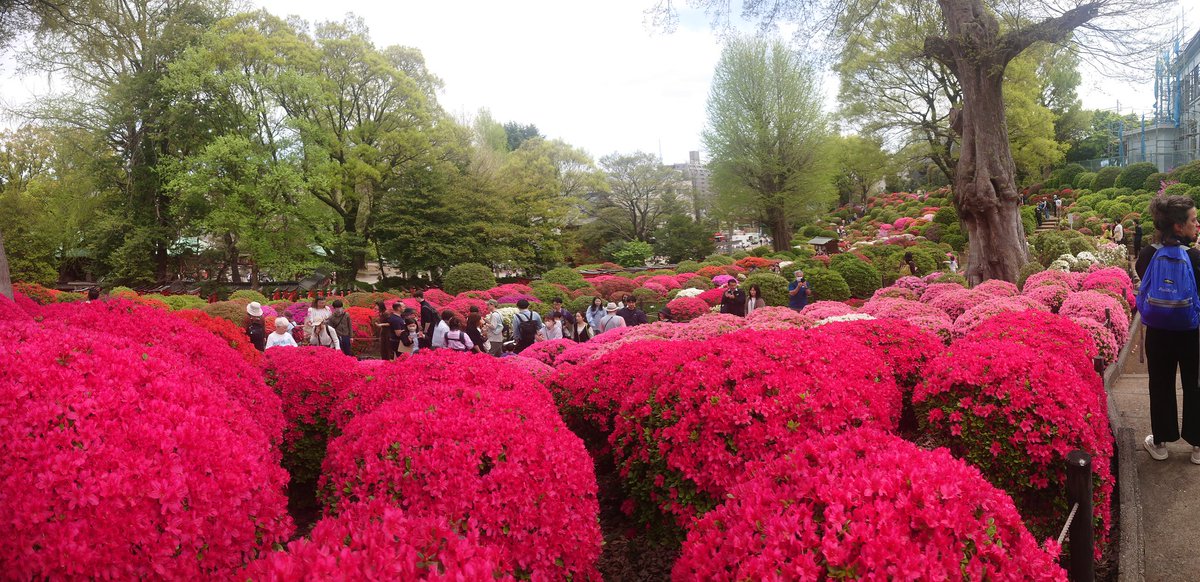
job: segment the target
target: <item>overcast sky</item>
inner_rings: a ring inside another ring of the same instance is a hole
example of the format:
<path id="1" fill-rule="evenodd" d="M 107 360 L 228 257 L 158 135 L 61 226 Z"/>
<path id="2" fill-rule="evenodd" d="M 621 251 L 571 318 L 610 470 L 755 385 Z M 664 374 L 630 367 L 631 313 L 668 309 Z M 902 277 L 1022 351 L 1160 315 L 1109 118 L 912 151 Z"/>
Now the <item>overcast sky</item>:
<path id="1" fill-rule="evenodd" d="M 439 103 L 456 117 L 468 117 L 486 106 L 497 120 L 535 124 L 544 135 L 562 139 L 598 157 L 616 151 L 661 153 L 666 163 L 686 161 L 689 150 L 699 149 L 708 88 L 722 46 L 704 15 L 685 11 L 676 32 L 667 33 L 650 28 L 643 11 L 655 0 L 570 1 L 534 0 L 499 2 L 492 0 L 443 0 L 423 2 L 296 0 L 253 0 L 277 16 L 296 15 L 310 21 L 341 20 L 348 11 L 365 18 L 376 46 L 399 44 L 421 49 L 430 70 L 446 83 Z M 1152 84 L 1113 83 L 1083 67 L 1084 81 L 1079 90 L 1085 108 L 1116 108 L 1119 100 L 1122 112 L 1149 111 L 1153 100 Z M 38 80 L 14 78 L 11 67 L 5 67 L 1 94 L 8 104 L 23 102 L 45 85 Z M 835 107 L 836 78 L 826 76 L 828 107 Z"/>

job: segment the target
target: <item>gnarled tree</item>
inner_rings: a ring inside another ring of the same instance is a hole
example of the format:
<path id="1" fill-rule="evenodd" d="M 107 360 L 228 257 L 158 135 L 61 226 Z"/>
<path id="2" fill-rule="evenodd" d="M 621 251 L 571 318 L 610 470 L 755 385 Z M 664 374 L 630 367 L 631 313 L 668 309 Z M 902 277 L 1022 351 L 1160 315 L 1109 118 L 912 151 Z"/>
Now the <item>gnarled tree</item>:
<path id="1" fill-rule="evenodd" d="M 952 127 L 962 136 L 962 147 L 955 171 L 955 198 L 962 221 L 970 233 L 970 262 L 966 276 L 973 283 L 994 278 L 1015 281 L 1021 267 L 1029 259 L 1019 212 L 1020 198 L 1015 182 L 1015 169 L 1008 140 L 1003 95 L 1004 71 L 1009 62 L 1035 43 L 1074 44 L 1084 58 L 1100 58 L 1105 63 L 1130 64 L 1150 55 L 1154 42 L 1163 38 L 1161 27 L 1176 1 L 1170 0 L 937 0 L 941 16 L 938 32 L 925 38 L 923 54 L 948 68 L 958 80 L 962 91 L 962 108 L 952 114 Z M 741 2 L 741 15 L 768 29 L 783 21 L 797 22 L 804 37 L 824 36 L 836 51 L 850 31 L 880 11 L 892 9 L 891 3 L 868 0 L 774 0 Z M 716 18 L 719 24 L 727 24 L 732 13 L 731 0 L 690 0 Z M 670 0 L 660 0 L 652 11 L 659 22 L 670 22 L 675 9 Z"/>

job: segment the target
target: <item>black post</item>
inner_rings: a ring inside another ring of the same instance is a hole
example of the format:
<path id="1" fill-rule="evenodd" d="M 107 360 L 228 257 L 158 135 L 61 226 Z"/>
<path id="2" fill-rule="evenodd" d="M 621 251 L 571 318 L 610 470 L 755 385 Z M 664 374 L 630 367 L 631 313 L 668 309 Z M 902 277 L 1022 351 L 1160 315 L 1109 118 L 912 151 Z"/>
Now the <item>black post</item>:
<path id="1" fill-rule="evenodd" d="M 1092 359 L 1093 361 L 1094 369 L 1098 374 L 1103 375 L 1105 369 L 1103 357 L 1097 356 Z"/>
<path id="2" fill-rule="evenodd" d="M 1075 450 L 1068 454 L 1066 471 L 1067 481 L 1067 499 L 1069 508 L 1077 503 L 1079 507 L 1069 529 L 1069 538 L 1070 560 L 1068 572 L 1071 582 L 1093 582 L 1095 577 L 1093 556 L 1094 546 L 1091 457 L 1086 452 Z"/>

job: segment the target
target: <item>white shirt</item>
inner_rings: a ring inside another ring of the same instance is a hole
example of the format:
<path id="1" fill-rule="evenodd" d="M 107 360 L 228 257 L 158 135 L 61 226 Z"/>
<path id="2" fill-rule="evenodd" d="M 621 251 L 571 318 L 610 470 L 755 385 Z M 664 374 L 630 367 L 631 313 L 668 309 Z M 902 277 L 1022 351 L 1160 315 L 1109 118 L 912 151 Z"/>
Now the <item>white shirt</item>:
<path id="1" fill-rule="evenodd" d="M 546 325 L 542 331 L 544 339 L 549 340 L 562 339 L 562 328 L 561 324 L 552 325 Z"/>
<path id="2" fill-rule="evenodd" d="M 609 313 L 599 319 L 600 327 L 597 333 L 602 333 L 614 329 L 627 326 L 624 318 L 613 313 Z"/>
<path id="3" fill-rule="evenodd" d="M 335 331 L 329 326 L 325 326 L 319 329 L 314 326 L 313 333 L 309 336 L 310 345 L 330 347 L 334 349 L 340 349 L 340 341 Z"/>
<path id="4" fill-rule="evenodd" d="M 442 348 L 446 347 L 445 340 L 445 334 L 450 331 L 448 324 L 444 321 L 439 321 L 434 330 L 431 341 L 431 346 L 434 348 Z"/>
<path id="5" fill-rule="evenodd" d="M 318 322 L 323 321 L 332 316 L 332 310 L 328 307 L 318 309 L 314 308 L 309 309 L 305 318 L 305 325 L 310 327 Z"/>
<path id="6" fill-rule="evenodd" d="M 1122 225 L 1118 223 L 1114 226 L 1113 233 L 1113 238 L 1114 242 L 1121 242 L 1123 238 L 1123 229 Z"/>
<path id="7" fill-rule="evenodd" d="M 472 341 L 465 331 L 461 330 L 451 332 L 447 329 L 446 333 L 443 334 L 443 341 L 446 348 L 462 351 L 468 351 L 473 349 L 474 345 Z"/>
<path id="8" fill-rule="evenodd" d="M 502 314 L 497 311 L 493 311 L 489 316 L 488 325 L 488 334 L 487 339 L 491 342 L 499 342 L 503 341 L 503 331 L 504 323 Z"/>
<path id="9" fill-rule="evenodd" d="M 298 347 L 298 345 L 290 333 L 286 333 L 272 332 L 267 338 L 265 349 L 269 349 L 273 347 L 282 346 Z"/>

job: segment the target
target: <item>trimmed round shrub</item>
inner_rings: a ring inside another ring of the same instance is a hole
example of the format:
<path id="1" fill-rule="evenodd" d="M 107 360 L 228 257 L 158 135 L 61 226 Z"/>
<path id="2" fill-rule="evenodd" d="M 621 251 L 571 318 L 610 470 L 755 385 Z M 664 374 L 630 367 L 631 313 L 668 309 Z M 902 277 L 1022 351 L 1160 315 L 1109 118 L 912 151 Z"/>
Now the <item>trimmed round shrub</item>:
<path id="1" fill-rule="evenodd" d="M 1178 181 L 1178 182 L 1194 186 L 1200 186 L 1200 160 L 1196 160 L 1176 167 L 1169 174 L 1169 179 Z"/>
<path id="2" fill-rule="evenodd" d="M 458 580 L 512 580 L 511 576 L 504 575 L 502 550 L 481 543 L 478 528 L 471 524 L 453 524 L 442 517 L 414 517 L 381 502 L 351 508 L 340 514 L 321 519 L 308 537 L 289 543 L 286 552 L 272 552 L 260 560 L 253 562 L 241 578 L 252 580 L 286 581 L 291 580 L 419 580 L 435 579 Z"/>
<path id="3" fill-rule="evenodd" d="M 1002 296 L 998 297 L 985 295 L 980 302 L 967 308 L 962 314 L 955 319 L 952 331 L 954 336 L 961 337 L 982 323 L 1002 313 L 1033 311 L 1048 311 L 1049 309 L 1045 304 L 1032 298 L 1023 296 L 1007 297 Z"/>
<path id="4" fill-rule="evenodd" d="M 227 320 L 209 315 L 201 311 L 195 310 L 182 310 L 171 313 L 175 317 L 187 321 L 193 325 L 209 332 L 223 340 L 230 348 L 238 352 L 240 356 L 250 364 L 255 365 L 260 364 L 263 354 L 257 350 L 250 340 L 244 328 L 235 325 Z M 266 313 L 268 308 L 264 308 L 264 316 Z"/>
<path id="5" fill-rule="evenodd" d="M 209 315 L 215 317 L 219 317 L 239 326 L 243 324 L 248 316 L 246 311 L 247 301 L 220 301 L 202 306 L 200 310 Z"/>
<path id="6" fill-rule="evenodd" d="M 996 297 L 1013 297 L 1019 294 L 1017 286 L 1010 282 L 999 279 L 991 279 L 974 286 L 973 290 L 987 294 Z"/>
<path id="7" fill-rule="evenodd" d="M 537 298 L 540 302 L 549 304 L 555 299 L 559 299 L 565 301 L 570 298 L 570 292 L 563 287 L 558 285 L 542 282 L 535 282 L 532 285 L 532 295 Z"/>
<path id="8" fill-rule="evenodd" d="M 584 282 L 583 276 L 574 269 L 567 267 L 560 267 L 551 270 L 542 275 L 542 281 L 549 283 L 553 283 L 568 286 L 575 284 Z"/>
<path id="9" fill-rule="evenodd" d="M 670 310 L 672 319 L 678 322 L 688 322 L 701 316 L 709 312 L 710 307 L 707 302 L 697 297 L 679 297 L 670 301 L 666 307 Z"/>
<path id="10" fill-rule="evenodd" d="M 193 295 L 171 295 L 161 297 L 160 300 L 167 305 L 172 311 L 187 310 L 200 310 L 208 303 L 203 299 Z M 264 301 L 263 305 L 267 305 Z"/>
<path id="11" fill-rule="evenodd" d="M 893 435 L 873 429 L 860 429 L 799 443 L 793 453 L 760 465 L 748 478 L 732 489 L 724 503 L 697 523 L 689 533 L 673 571 L 674 580 L 714 580 L 939 579 L 952 572 L 969 580 L 1066 580 L 1065 573 L 1025 528 L 1010 498 L 980 477 L 978 470 L 940 449 L 929 452 Z"/>
<path id="12" fill-rule="evenodd" d="M 691 260 L 684 260 L 676 265 L 676 271 L 680 273 L 695 273 L 703 266 L 698 262 Z"/>
<path id="13" fill-rule="evenodd" d="M 913 398 L 922 433 L 979 469 L 990 482 L 1009 493 L 1033 534 L 1040 539 L 1057 535 L 1069 512 L 1064 495 L 1066 454 L 1079 448 L 1099 460 L 1111 458 L 1114 444 L 1109 429 L 1104 389 L 1097 374 L 1080 374 L 1073 360 L 1060 359 L 1054 351 L 1035 352 L 1016 342 L 986 337 L 955 342 L 947 351 L 931 360 L 926 369 L 926 382 L 916 387 Z M 1094 515 L 1097 537 L 1097 559 L 1108 538 L 1113 479 L 1107 462 L 1094 463 Z"/>
<path id="14" fill-rule="evenodd" d="M 1084 173 L 1077 174 L 1072 183 L 1075 189 L 1081 189 L 1092 190 L 1097 174 L 1093 172 L 1082 172 Z"/>
<path id="15" fill-rule="evenodd" d="M 265 432 L 233 397 L 221 376 L 193 363 L 170 343 L 143 344 L 102 331 L 111 318 L 90 318 L 101 312 L 87 311 L 90 327 L 48 319 L 40 323 L 9 321 L 0 348 L 0 448 L 6 469 L 0 472 L 0 517 L 6 528 L 0 539 L 0 571 L 15 579 L 230 579 L 259 554 L 288 539 L 293 530 L 284 493 L 287 477 Z M 202 366 L 238 368 L 246 363 L 210 336 L 205 340 L 224 356 L 207 359 Z M 144 330 L 162 324 L 142 312 L 127 315 Z"/>
<path id="16" fill-rule="evenodd" d="M 1059 314 L 1072 319 L 1087 318 L 1107 326 L 1114 335 L 1118 345 L 1123 345 L 1128 338 L 1129 328 L 1129 319 L 1128 306 L 1113 295 L 1102 291 L 1094 291 L 1089 290 L 1070 293 L 1063 302 L 1059 310 Z"/>
<path id="17" fill-rule="evenodd" d="M 849 285 L 839 273 L 828 269 L 818 268 L 805 271 L 810 293 L 809 302 L 818 301 L 845 301 L 851 297 Z"/>
<path id="18" fill-rule="evenodd" d="M 321 480 L 321 491 L 328 512 L 336 514 L 354 505 L 376 499 L 385 500 L 410 516 L 436 518 L 452 523 L 466 523 L 478 528 L 479 544 L 499 549 L 502 570 L 513 577 L 539 579 L 599 579 L 595 565 L 602 543 L 598 517 L 597 487 L 591 461 L 580 440 L 566 429 L 554 408 L 525 400 L 522 394 L 490 388 L 488 382 L 441 383 L 391 401 L 350 421 L 342 435 L 330 442 Z"/>
<path id="19" fill-rule="evenodd" d="M 889 368 L 874 352 L 801 331 L 770 331 L 749 330 L 726 334 L 706 342 L 706 357 L 662 362 L 659 356 L 632 366 L 639 370 L 662 366 L 675 370 L 658 378 L 656 383 L 634 382 L 625 392 L 610 441 L 629 496 L 644 518 L 662 513 L 672 517 L 681 528 L 719 503 L 731 487 L 743 477 L 747 463 L 768 459 L 789 451 L 792 442 L 865 424 L 895 430 L 899 417 L 902 399 Z"/>
<path id="20" fill-rule="evenodd" d="M 443 286 L 445 291 L 453 295 L 471 290 L 487 290 L 496 286 L 495 276 L 491 268 L 479 263 L 465 263 L 452 267 L 443 278 Z M 429 296 L 427 291 L 426 298 L 437 305 L 442 303 Z"/>
<path id="21" fill-rule="evenodd" d="M 769 306 L 755 310 L 745 317 L 745 321 L 747 329 L 769 330 L 807 329 L 818 321 L 806 314 L 802 314 L 793 309 L 786 307 L 773 307 Z"/>
<path id="22" fill-rule="evenodd" d="M 767 272 L 758 272 L 747 277 L 740 285 L 743 290 L 747 292 L 752 285 L 759 285 L 764 299 L 768 306 L 786 306 L 788 302 L 787 288 L 789 281 L 780 275 Z"/>
<path id="23" fill-rule="evenodd" d="M 356 375 L 356 359 L 343 355 L 340 351 L 318 346 L 303 346 L 295 349 L 273 349 L 266 351 L 263 366 L 266 381 L 281 398 L 286 424 L 282 440 L 283 466 L 291 475 L 293 484 L 315 484 L 320 474 L 330 432 L 329 417 L 331 409 L 341 392 L 353 382 Z"/>
<path id="24" fill-rule="evenodd" d="M 840 274 L 846 282 L 852 296 L 862 299 L 869 299 L 881 285 L 881 276 L 878 270 L 870 264 L 860 259 L 855 258 L 850 260 L 831 261 L 831 269 Z M 840 257 L 853 255 L 836 255 Z"/>
<path id="25" fill-rule="evenodd" d="M 521 357 L 534 359 L 549 366 L 554 366 L 557 358 L 560 354 L 568 348 L 573 347 L 578 344 L 574 340 L 568 339 L 557 339 L 537 342 L 521 351 Z M 503 358 L 506 361 L 510 358 Z"/>
<path id="26" fill-rule="evenodd" d="M 251 290 L 239 290 L 230 294 L 229 299 L 230 301 L 239 300 L 247 302 L 259 302 L 261 305 L 266 303 L 270 300 L 264 295 L 257 291 Z"/>
<path id="27" fill-rule="evenodd" d="M 952 320 L 956 320 L 967 310 L 992 298 L 992 296 L 978 291 L 965 289 L 952 289 L 937 296 L 933 299 L 925 302 L 931 306 L 939 309 L 946 313 Z"/>
<path id="28" fill-rule="evenodd" d="M 1118 175 L 1114 184 L 1118 188 L 1127 188 L 1134 190 L 1143 188 L 1148 178 L 1152 175 L 1158 173 L 1158 169 L 1153 162 L 1139 162 L 1123 167 Z M 1157 183 L 1154 188 L 1157 189 Z"/>
<path id="29" fill-rule="evenodd" d="M 1092 183 L 1088 189 L 1097 191 L 1114 186 L 1117 178 L 1123 169 L 1115 166 L 1107 166 L 1098 171 Z"/>
<path id="30" fill-rule="evenodd" d="M 939 338 L 903 320 L 892 318 L 828 323 L 814 329 L 812 333 L 818 338 L 824 337 L 833 342 L 851 342 L 873 351 L 892 368 L 897 385 L 907 393 L 923 379 L 922 370 L 927 360 L 942 351 L 943 347 Z"/>
<path id="31" fill-rule="evenodd" d="M 713 254 L 705 258 L 704 263 L 719 265 L 732 265 L 735 259 L 727 255 L 719 254 Z"/>

